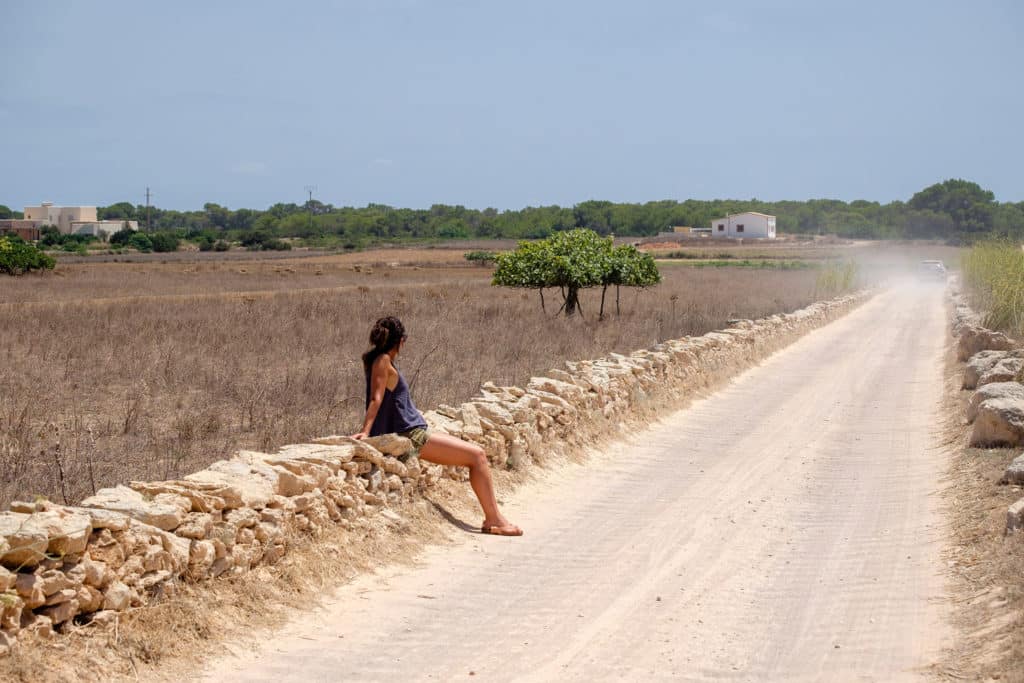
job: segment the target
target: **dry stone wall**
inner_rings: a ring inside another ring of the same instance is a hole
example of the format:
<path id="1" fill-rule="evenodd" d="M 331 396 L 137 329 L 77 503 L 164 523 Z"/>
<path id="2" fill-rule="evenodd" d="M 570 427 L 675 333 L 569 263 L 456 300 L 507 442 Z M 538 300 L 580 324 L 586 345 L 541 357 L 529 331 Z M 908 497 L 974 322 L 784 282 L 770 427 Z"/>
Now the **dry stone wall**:
<path id="1" fill-rule="evenodd" d="M 352 542 L 359 542 L 361 524 L 372 515 L 395 516 L 389 509 L 411 499 L 443 477 L 465 478 L 465 471 L 419 462 L 408 440 L 393 434 L 357 441 L 345 436 L 329 436 L 267 453 L 243 451 L 175 481 L 137 482 L 101 490 L 75 507 L 45 501 L 17 502 L 0 515 L 0 652 L 8 650 L 21 634 L 49 635 L 84 623 L 112 623 L 120 612 L 174 595 L 181 583 L 203 581 L 277 562 L 300 534 L 316 534 L 333 525 L 352 530 Z M 581 448 L 641 417 L 657 414 L 754 364 L 809 331 L 845 314 L 867 296 L 862 294 L 814 304 L 804 309 L 753 321 L 735 320 L 728 329 L 666 342 L 628 355 L 613 354 L 597 360 L 570 362 L 528 382 L 525 387 L 501 387 L 486 382 L 477 396 L 459 406 L 442 405 L 424 414 L 432 428 L 481 444 L 494 468 L 526 469 L 555 453 Z"/>
<path id="2" fill-rule="evenodd" d="M 970 445 L 977 447 L 1020 447 L 1024 442 L 1024 348 L 1015 340 L 1000 332 L 989 330 L 983 326 L 981 316 L 971 309 L 958 286 L 955 282 L 951 290 L 953 304 L 953 332 L 957 345 L 958 359 L 965 362 L 962 389 L 974 391 L 968 402 L 966 416 L 971 428 Z M 1024 497 L 1008 507 L 1005 532 L 1009 534 L 1024 528 Z M 1008 467 L 999 483 L 1018 485 L 1024 483 L 1024 455 L 1020 455 Z"/>

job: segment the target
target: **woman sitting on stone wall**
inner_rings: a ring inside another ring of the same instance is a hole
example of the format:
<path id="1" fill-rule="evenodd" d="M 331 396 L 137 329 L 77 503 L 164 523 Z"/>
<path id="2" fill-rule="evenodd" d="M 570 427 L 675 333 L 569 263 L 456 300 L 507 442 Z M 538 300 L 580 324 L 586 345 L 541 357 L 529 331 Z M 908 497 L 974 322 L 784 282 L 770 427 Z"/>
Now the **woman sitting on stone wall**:
<path id="1" fill-rule="evenodd" d="M 504 518 L 498 509 L 488 462 L 482 447 L 447 434 L 431 432 L 423 416 L 413 405 L 406 382 L 394 363 L 407 338 L 402 324 L 397 317 L 384 317 L 376 322 L 370 333 L 371 349 L 362 356 L 366 380 L 366 414 L 361 431 L 352 437 L 357 439 L 389 433 L 396 433 L 411 440 L 421 459 L 438 464 L 468 467 L 470 471 L 470 483 L 486 516 L 480 529 L 482 533 L 509 536 L 519 536 L 523 534 L 521 529 Z"/>

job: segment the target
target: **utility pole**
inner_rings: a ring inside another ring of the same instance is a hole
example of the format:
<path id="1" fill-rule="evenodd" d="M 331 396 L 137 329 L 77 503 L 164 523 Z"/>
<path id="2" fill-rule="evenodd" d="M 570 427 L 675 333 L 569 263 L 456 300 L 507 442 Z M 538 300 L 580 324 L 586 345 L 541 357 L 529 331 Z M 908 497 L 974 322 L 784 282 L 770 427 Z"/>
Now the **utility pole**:
<path id="1" fill-rule="evenodd" d="M 317 190 L 317 187 L 314 185 L 305 185 L 304 190 L 309 194 L 309 199 L 307 205 L 309 212 L 309 228 L 310 234 L 312 234 L 313 226 L 313 209 L 312 202 L 313 192 Z"/>
<path id="2" fill-rule="evenodd" d="M 151 219 L 151 209 L 150 205 L 151 195 L 150 189 L 147 185 L 146 190 L 146 210 L 147 214 L 146 225 L 147 232 L 152 232 Z"/>

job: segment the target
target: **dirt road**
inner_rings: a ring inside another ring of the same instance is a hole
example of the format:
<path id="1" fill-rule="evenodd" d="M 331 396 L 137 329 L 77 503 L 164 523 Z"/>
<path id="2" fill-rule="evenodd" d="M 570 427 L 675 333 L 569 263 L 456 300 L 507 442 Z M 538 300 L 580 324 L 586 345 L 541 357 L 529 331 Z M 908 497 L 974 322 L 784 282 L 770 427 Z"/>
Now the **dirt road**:
<path id="1" fill-rule="evenodd" d="M 215 661 L 208 680 L 280 681 L 285 680 L 596 680 L 905 680 L 927 671 L 948 638 L 940 563 L 941 531 L 938 496 L 947 456 L 936 442 L 945 329 L 941 291 L 928 288 L 880 295 L 845 318 L 802 339 L 714 394 L 590 460 L 585 467 L 569 466 L 516 493 L 506 511 L 528 531 L 521 540 L 471 536 L 455 546 L 429 549 L 420 566 L 364 578 L 345 588 L 322 611 L 304 616 L 265 641 L 265 649 Z"/>

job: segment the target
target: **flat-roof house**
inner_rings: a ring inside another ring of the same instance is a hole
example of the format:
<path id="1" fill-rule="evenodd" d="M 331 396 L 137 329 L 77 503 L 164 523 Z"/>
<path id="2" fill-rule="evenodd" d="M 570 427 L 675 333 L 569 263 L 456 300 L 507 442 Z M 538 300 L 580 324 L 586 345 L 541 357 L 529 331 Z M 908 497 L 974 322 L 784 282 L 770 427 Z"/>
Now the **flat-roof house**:
<path id="1" fill-rule="evenodd" d="M 744 212 L 736 214 L 730 214 L 723 218 L 715 219 L 711 222 L 712 237 L 776 239 L 776 217 L 758 212 Z"/>
<path id="2" fill-rule="evenodd" d="M 97 222 L 97 210 L 95 206 L 56 206 L 49 202 L 45 202 L 38 206 L 25 206 L 24 211 L 24 219 L 36 221 L 43 227 L 52 225 L 64 234 L 72 234 L 72 222 Z"/>

